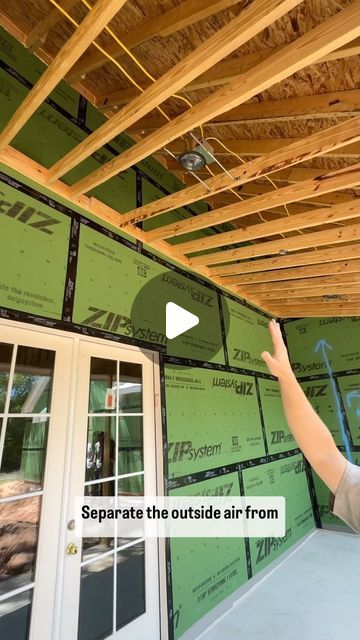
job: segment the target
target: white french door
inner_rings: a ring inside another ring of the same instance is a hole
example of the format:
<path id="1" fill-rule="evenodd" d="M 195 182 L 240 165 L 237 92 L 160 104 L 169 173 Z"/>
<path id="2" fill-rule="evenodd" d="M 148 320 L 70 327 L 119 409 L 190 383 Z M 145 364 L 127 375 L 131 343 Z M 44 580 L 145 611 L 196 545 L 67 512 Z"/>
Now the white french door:
<path id="1" fill-rule="evenodd" d="M 11 326 L 0 320 L 0 417 L 2 424 L 0 439 L 0 636 L 20 640 L 97 640 L 104 639 L 125 640 L 160 639 L 159 553 L 156 539 L 125 539 L 118 530 L 118 538 L 77 539 L 73 526 L 76 497 L 87 495 L 156 495 L 155 382 L 155 364 L 151 353 L 104 341 L 52 333 L 46 329 L 24 329 L 21 325 Z"/>
<path id="2" fill-rule="evenodd" d="M 65 558 L 60 627 L 60 639 L 97 640 L 110 637 L 119 640 L 140 640 L 147 637 L 160 638 L 159 625 L 159 585 L 157 539 L 126 539 L 121 537 L 121 530 L 117 539 L 79 539 L 75 537 L 73 527 L 75 497 L 84 495 L 105 496 L 122 495 L 156 495 L 153 362 L 138 351 L 80 341 L 79 346 L 71 467 L 69 477 L 69 496 L 64 547 L 68 551 Z M 74 601 L 80 606 L 74 607 Z"/>

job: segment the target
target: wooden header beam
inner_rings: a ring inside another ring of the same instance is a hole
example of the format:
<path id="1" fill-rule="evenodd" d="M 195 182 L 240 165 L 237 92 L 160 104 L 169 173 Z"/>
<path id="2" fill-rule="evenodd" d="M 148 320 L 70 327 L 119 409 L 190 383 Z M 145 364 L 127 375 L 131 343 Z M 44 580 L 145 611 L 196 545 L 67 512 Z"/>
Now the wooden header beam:
<path id="1" fill-rule="evenodd" d="M 174 223 L 147 232 L 146 236 L 149 241 L 177 236 L 241 218 L 257 211 L 270 209 L 274 207 L 307 198 L 315 197 L 334 191 L 352 187 L 360 184 L 360 163 L 338 171 L 332 171 L 312 180 L 291 184 L 280 189 L 233 204 Z M 191 252 L 215 246 L 223 246 L 222 236 L 228 238 L 228 234 L 219 234 L 218 236 L 204 239 L 206 246 L 201 246 L 194 243 L 203 242 L 203 239 L 192 241 Z M 218 239 L 219 245 L 213 244 Z M 185 250 L 188 250 L 188 242 Z"/>
<path id="2" fill-rule="evenodd" d="M 238 79 L 222 88 L 170 122 L 120 155 L 81 180 L 72 187 L 72 194 L 77 195 L 89 191 L 118 173 L 127 169 L 193 128 L 214 117 L 248 100 L 253 96 L 296 72 L 320 57 L 360 35 L 360 0 L 355 0 L 352 4 L 311 31 L 301 37 Z M 107 122 L 114 125 L 113 136 L 119 133 L 119 123 L 121 112 Z M 49 171 L 49 179 L 59 176 L 59 162 L 57 168 Z M 129 123 L 123 121 L 120 130 L 124 130 Z M 137 118 L 141 117 L 144 113 L 138 109 Z M 99 135 L 98 144 L 104 142 Z M 254 6 L 254 1 L 248 9 Z M 143 98 L 147 92 L 142 93 Z"/>
<path id="3" fill-rule="evenodd" d="M 229 169 L 229 174 L 222 173 L 205 181 L 205 184 L 197 184 L 128 212 L 121 217 L 123 226 L 145 220 L 149 218 L 192 203 L 246 183 L 269 174 L 276 180 L 279 175 L 288 181 L 295 181 L 303 176 L 305 172 L 310 172 L 309 178 L 319 176 L 325 171 L 320 169 L 298 169 L 284 170 L 284 168 L 306 161 L 323 154 L 332 149 L 338 148 L 348 143 L 360 140 L 360 116 L 307 137 L 299 142 L 289 144 L 283 149 Z"/>
<path id="4" fill-rule="evenodd" d="M 170 35 L 186 27 L 204 19 L 239 2 L 239 0 L 195 0 L 185 0 L 179 5 L 151 19 L 130 32 L 120 36 L 120 40 L 128 49 L 132 49 L 138 45 L 156 36 L 165 37 Z M 69 82 L 77 79 L 94 70 L 99 68 L 108 62 L 108 58 L 104 56 L 101 52 L 97 51 L 88 55 L 77 63 L 68 75 Z M 116 59 L 124 55 L 124 50 L 119 47 L 118 43 L 114 42 L 104 48 L 107 53 Z M 137 92 L 131 96 L 136 98 Z"/>
<path id="5" fill-rule="evenodd" d="M 357 241 L 360 236 L 360 224 L 355 224 L 334 229 L 320 231 L 312 233 L 308 233 L 293 237 L 258 243 L 250 246 L 198 256 L 190 260 L 190 266 L 195 268 L 200 265 L 208 266 L 212 264 L 218 264 L 248 258 L 253 258 L 271 254 L 275 254 L 282 250 L 291 251 L 297 251 L 301 249 L 333 244 Z"/>
<path id="6" fill-rule="evenodd" d="M 53 166 L 48 173 L 49 183 L 67 172 L 104 144 L 126 129 L 134 122 L 149 112 L 202 72 L 246 42 L 277 19 L 299 4 L 303 0 L 254 0 L 241 14 L 203 43 L 194 51 L 183 59 L 141 94 L 134 99 L 129 105 L 116 114 Z M 111 161 L 105 166 L 110 167 Z"/>
<path id="7" fill-rule="evenodd" d="M 22 128 L 40 105 L 62 79 L 67 71 L 87 48 L 119 10 L 125 4 L 126 0 L 98 0 L 95 6 L 86 16 L 78 28 L 67 41 L 15 112 L 0 135 L 0 152 L 5 148 Z"/>

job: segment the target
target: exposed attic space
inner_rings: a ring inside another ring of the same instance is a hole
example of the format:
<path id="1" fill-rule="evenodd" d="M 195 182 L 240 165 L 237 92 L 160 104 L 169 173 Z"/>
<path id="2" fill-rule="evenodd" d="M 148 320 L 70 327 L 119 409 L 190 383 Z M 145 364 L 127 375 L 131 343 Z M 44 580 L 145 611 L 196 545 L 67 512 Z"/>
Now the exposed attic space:
<path id="1" fill-rule="evenodd" d="M 0 135 L 0 161 L 116 226 L 134 237 L 267 312 L 282 317 L 360 315 L 360 257 L 358 207 L 360 180 L 360 0 L 335 2 L 331 0 L 260 0 L 237 2 L 226 0 L 139 1 L 99 0 L 96 4 L 83 0 L 0 1 L 0 24 L 49 66 L 20 105 Z M 17 134 L 63 78 L 109 119 L 103 125 L 47 168 L 12 147 Z M 89 192 L 152 154 L 185 183 L 182 190 L 121 215 Z M 105 164 L 76 180 L 67 175 L 105 144 L 126 132 L 136 143 Z M 194 174 L 184 171 L 178 156 L 208 142 L 216 159 Z M 204 200 L 210 210 L 190 218 L 180 207 Z M 175 223 L 167 214 L 179 209 Z"/>

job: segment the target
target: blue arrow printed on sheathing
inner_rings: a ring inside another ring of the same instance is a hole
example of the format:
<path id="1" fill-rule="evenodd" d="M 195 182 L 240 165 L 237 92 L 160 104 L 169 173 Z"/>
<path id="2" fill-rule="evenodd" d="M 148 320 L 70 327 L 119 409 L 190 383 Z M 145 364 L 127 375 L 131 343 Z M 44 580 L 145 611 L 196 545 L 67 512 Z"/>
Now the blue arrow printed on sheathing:
<path id="1" fill-rule="evenodd" d="M 337 412 L 339 421 L 342 438 L 345 448 L 347 457 L 350 462 L 352 462 L 352 456 L 348 439 L 346 434 L 343 416 L 341 409 L 340 401 L 333 376 L 333 374 L 327 355 L 326 349 L 334 349 L 325 339 L 320 339 L 315 346 L 315 350 L 316 354 L 319 350 L 321 350 L 331 382 L 337 408 Z"/>
<path id="2" fill-rule="evenodd" d="M 347 406 L 350 407 L 351 407 L 351 402 L 352 398 L 359 398 L 360 400 L 360 393 L 357 391 L 350 391 L 352 392 L 348 392 L 346 396 L 347 402 Z M 360 417 L 360 405 L 355 411 L 356 415 Z"/>

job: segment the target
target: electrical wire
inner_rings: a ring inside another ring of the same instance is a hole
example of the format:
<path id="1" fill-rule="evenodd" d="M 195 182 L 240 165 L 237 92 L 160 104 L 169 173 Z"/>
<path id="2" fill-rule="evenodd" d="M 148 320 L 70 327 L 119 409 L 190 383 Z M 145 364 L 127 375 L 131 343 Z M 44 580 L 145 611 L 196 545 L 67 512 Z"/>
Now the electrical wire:
<path id="1" fill-rule="evenodd" d="M 152 82 L 156 82 L 156 80 L 147 70 L 137 58 L 122 42 L 109 26 L 105 26 L 105 29 L 123 50 Z M 93 45 L 122 72 L 129 81 L 134 86 L 142 93 L 145 91 L 122 65 L 102 47 L 93 40 Z M 198 126 L 201 132 L 202 138 L 208 141 L 213 140 L 219 144 L 229 153 L 240 160 L 243 163 L 247 162 L 241 156 L 227 147 L 219 138 L 212 136 L 205 138 L 202 123 Z M 48 0 L 53 5 L 77 28 L 80 26 L 78 22 L 55 0 Z M 193 107 L 191 101 L 184 97 L 174 93 L 171 97 L 182 101 L 191 108 Z M 171 118 L 166 114 L 160 106 L 155 107 L 167 121 L 171 123 Z M 233 188 L 227 189 L 236 196 L 239 200 L 244 200 Z M 93 11 L 93 7 L 85 0 L 80 1 L 86 6 L 89 11 Z M 279 189 L 272 179 L 267 176 L 264 177 L 273 185 L 274 189 Z M 206 165 L 207 171 L 213 176 L 215 175 L 210 168 Z M 291 215 L 285 203 L 284 207 L 288 216 Z M 259 210 L 258 214 L 263 222 L 266 222 Z M 296 229 L 300 233 L 304 233 L 302 230 Z M 343 226 L 345 225 L 341 223 L 334 223 Z M 279 234 L 284 238 L 284 234 Z"/>
<path id="2" fill-rule="evenodd" d="M 153 77 L 133 53 L 123 43 L 109 26 L 105 26 L 105 32 L 106 30 L 116 42 L 123 50 L 135 63 L 141 70 L 152 82 L 156 82 L 156 78 Z M 171 97 L 175 98 L 184 102 L 192 109 L 192 103 L 186 98 L 182 96 L 174 93 Z M 92 8 L 91 5 L 85 0 L 80 0 L 91 12 Z M 171 119 L 159 108 L 159 110 L 170 123 Z M 200 125 L 201 134 L 204 136 L 202 125 Z M 144 89 L 140 87 L 140 91 L 144 92 Z M 136 86 L 139 88 L 139 85 Z"/>

